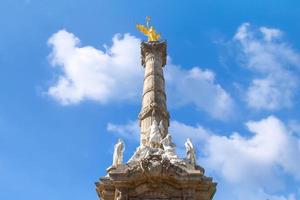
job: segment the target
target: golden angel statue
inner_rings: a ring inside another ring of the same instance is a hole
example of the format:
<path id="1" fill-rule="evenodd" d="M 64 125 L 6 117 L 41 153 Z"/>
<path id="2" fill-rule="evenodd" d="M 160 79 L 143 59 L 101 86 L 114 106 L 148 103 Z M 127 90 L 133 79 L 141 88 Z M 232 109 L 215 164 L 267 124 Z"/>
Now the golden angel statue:
<path id="1" fill-rule="evenodd" d="M 146 26 L 139 24 L 136 25 L 136 28 L 142 32 L 142 33 L 148 37 L 148 40 L 149 42 L 154 41 L 158 41 L 161 37 L 162 36 L 158 33 L 156 33 L 155 28 L 152 26 L 149 27 L 149 25 L 150 17 L 146 17 Z"/>

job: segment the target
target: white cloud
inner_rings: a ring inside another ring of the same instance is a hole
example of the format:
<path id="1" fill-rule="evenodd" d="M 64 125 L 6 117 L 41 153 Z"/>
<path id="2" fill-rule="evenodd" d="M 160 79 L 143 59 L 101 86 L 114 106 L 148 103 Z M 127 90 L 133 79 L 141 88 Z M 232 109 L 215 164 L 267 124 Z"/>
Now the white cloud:
<path id="1" fill-rule="evenodd" d="M 282 36 L 283 32 L 278 29 L 274 29 L 265 27 L 260 27 L 259 31 L 260 30 L 263 34 L 264 38 L 265 41 L 269 42 L 273 40 L 274 38 L 278 38 Z"/>
<path id="2" fill-rule="evenodd" d="M 203 154 L 202 150 L 205 143 L 209 138 L 211 133 L 210 130 L 206 129 L 200 125 L 196 125 L 195 127 L 187 125 L 183 123 L 176 121 L 171 121 L 170 125 L 169 132 L 172 136 L 175 144 L 177 145 L 178 155 L 181 157 L 185 157 L 185 149 L 184 144 L 188 137 L 189 138 L 190 138 L 194 144 L 196 144 L 195 148 L 197 152 L 197 156 L 201 156 Z"/>
<path id="3" fill-rule="evenodd" d="M 193 142 L 200 144 L 208 140 L 210 136 L 211 132 L 200 125 L 198 125 L 195 127 L 193 127 L 177 121 L 171 121 L 169 132 L 174 136 L 174 139 L 177 144 L 183 146 L 183 140 L 184 142 L 187 138 L 191 138 Z"/>
<path id="4" fill-rule="evenodd" d="M 286 178 L 290 176 L 294 183 L 299 181 L 300 159 L 299 160 L 300 150 L 299 145 L 300 139 L 280 120 L 272 115 L 259 121 L 250 121 L 246 123 L 246 126 L 253 135 L 249 136 L 244 136 L 238 133 L 234 133 L 229 136 L 212 135 L 206 142 L 204 147 L 205 151 L 205 156 L 200 159 L 201 163 L 205 164 L 205 168 L 220 177 L 221 184 L 225 184 L 233 190 L 235 198 L 239 200 L 263 200 L 268 199 L 273 200 L 289 200 L 295 199 L 295 195 L 274 195 L 284 191 L 287 183 Z"/>
<path id="5" fill-rule="evenodd" d="M 207 167 L 214 170 L 219 173 L 228 180 L 232 182 L 243 182 L 243 180 L 247 179 L 247 183 L 252 183 L 257 184 L 258 181 L 263 187 L 273 187 L 280 186 L 281 182 L 279 179 L 280 173 L 287 173 L 299 180 L 300 176 L 299 173 L 300 167 L 300 159 L 297 158 L 300 153 L 299 142 L 299 138 L 294 136 L 286 126 L 277 118 L 273 116 L 258 121 L 252 121 L 245 123 L 250 132 L 254 134 L 252 137 L 245 137 L 237 133 L 233 133 L 230 137 L 214 135 L 207 141 L 206 152 L 206 156 L 203 160 L 207 165 Z"/>
<path id="6" fill-rule="evenodd" d="M 139 49 L 135 47 L 139 45 L 139 40 L 136 38 L 126 33 L 122 38 L 119 34 L 114 36 L 112 46 L 104 52 L 93 47 L 89 46 L 80 47 L 80 41 L 72 33 L 62 30 L 53 35 L 48 42 L 52 49 L 50 58 L 53 65 L 60 68 L 62 72 L 59 76 L 58 80 L 54 85 L 49 88 L 48 93 L 62 104 L 74 104 L 86 99 L 93 100 L 105 103 L 111 100 L 116 100 L 133 99 L 138 97 L 142 82 L 142 68 L 138 66 Z"/>
<path id="7" fill-rule="evenodd" d="M 130 122 L 124 125 L 117 125 L 112 123 L 108 123 L 107 127 L 107 131 L 111 132 L 116 133 L 122 137 L 124 137 L 131 140 L 139 141 L 140 137 L 139 133 L 140 129 L 139 131 L 138 121 L 130 121 Z"/>
<path id="8" fill-rule="evenodd" d="M 259 29 L 254 28 L 248 23 L 243 23 L 238 29 L 233 40 L 239 44 L 243 64 L 256 74 L 250 85 L 246 94 L 246 100 L 249 106 L 258 109 L 276 110 L 285 107 L 291 107 L 293 104 L 293 100 L 297 91 L 298 81 L 299 83 L 298 77 L 295 73 L 297 73 L 300 66 L 300 54 L 293 49 L 288 43 L 283 40 L 283 34 L 281 30 L 264 27 L 260 27 Z"/>
<path id="9" fill-rule="evenodd" d="M 300 137 L 293 131 L 299 129 L 292 129 L 273 115 L 259 121 L 250 121 L 246 123 L 246 128 L 254 135 L 244 136 L 236 132 L 228 136 L 223 136 L 216 134 L 200 125 L 195 126 L 191 126 L 175 121 L 171 121 L 170 131 L 173 136 L 176 143 L 181 146 L 183 142 L 188 136 L 198 146 L 200 153 L 200 164 L 205 162 L 205 167 L 215 172 L 229 181 L 235 183 L 243 183 L 247 178 L 247 184 L 252 182 L 256 185 L 258 181 L 264 189 L 269 185 L 281 187 L 280 175 L 284 173 L 288 174 L 300 181 L 299 169 L 300 171 L 300 159 L 298 158 L 300 154 Z M 293 121 L 293 127 L 297 127 L 300 125 Z M 273 185 L 269 183 L 272 181 Z"/>
<path id="10" fill-rule="evenodd" d="M 200 110 L 204 111 L 208 113 L 215 118 L 220 119 L 226 119 L 233 114 L 234 110 L 234 104 L 233 100 L 229 94 L 216 82 L 215 73 L 208 69 L 202 69 L 198 67 L 195 67 L 190 70 L 184 70 L 178 66 L 169 64 L 166 70 L 165 76 L 168 84 L 167 93 L 170 97 L 171 104 L 181 105 L 190 104 L 194 104 Z"/>
<path id="11" fill-rule="evenodd" d="M 106 47 L 106 51 L 102 51 L 90 46 L 81 46 L 78 38 L 64 29 L 52 35 L 48 42 L 52 49 L 50 60 L 53 66 L 58 67 L 60 70 L 56 83 L 49 88 L 47 93 L 63 105 L 74 104 L 78 103 L 84 100 L 93 100 L 102 103 L 106 103 L 111 101 L 138 100 L 142 89 L 143 73 L 143 69 L 140 65 L 140 39 L 125 33 L 124 37 L 120 35 L 114 35 L 111 47 Z M 168 96 L 173 103 L 178 101 L 180 105 L 190 104 L 194 104 L 201 110 L 216 118 L 221 119 L 225 118 L 232 112 L 233 102 L 230 96 L 215 80 L 215 75 L 211 70 L 195 67 L 190 70 L 186 70 L 169 62 L 165 72 L 168 91 Z"/>
<path id="12" fill-rule="evenodd" d="M 287 72 L 286 73 L 282 72 L 281 74 L 275 74 L 259 79 L 254 79 L 249 87 L 246 95 L 247 99 L 248 105 L 255 108 L 264 108 L 270 110 L 275 110 L 281 107 L 291 107 L 293 104 L 293 100 L 297 87 L 297 83 L 298 81 L 296 77 L 291 74 Z"/>

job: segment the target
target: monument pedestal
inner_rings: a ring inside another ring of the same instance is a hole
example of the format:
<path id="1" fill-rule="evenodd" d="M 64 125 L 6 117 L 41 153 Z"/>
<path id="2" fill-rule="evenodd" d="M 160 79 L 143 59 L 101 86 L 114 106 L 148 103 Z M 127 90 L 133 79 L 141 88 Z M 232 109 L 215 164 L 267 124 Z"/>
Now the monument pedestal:
<path id="1" fill-rule="evenodd" d="M 100 178 L 100 182 L 96 183 L 97 190 L 99 197 L 103 200 L 143 200 L 147 199 L 155 200 L 159 199 L 186 200 L 211 200 L 216 190 L 216 183 L 212 182 L 212 178 L 204 176 L 204 172 L 203 168 L 190 166 L 186 164 L 173 164 L 167 159 L 163 159 L 161 155 L 150 155 L 140 161 L 121 165 L 115 168 L 111 168 L 108 172 L 108 176 Z"/>

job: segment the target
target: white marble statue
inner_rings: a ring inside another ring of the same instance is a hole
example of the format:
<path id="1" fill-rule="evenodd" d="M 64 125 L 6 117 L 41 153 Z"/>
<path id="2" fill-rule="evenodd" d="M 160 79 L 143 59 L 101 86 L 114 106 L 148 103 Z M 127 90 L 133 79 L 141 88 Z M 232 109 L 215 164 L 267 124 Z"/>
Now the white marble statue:
<path id="1" fill-rule="evenodd" d="M 170 134 L 168 134 L 165 138 L 161 140 L 161 142 L 165 151 L 175 150 L 175 146 L 176 147 L 174 143 L 172 142 L 172 138 Z"/>
<path id="2" fill-rule="evenodd" d="M 114 146 L 113 162 L 113 166 L 117 166 L 121 164 L 122 164 L 123 160 L 124 147 L 124 143 L 120 138 L 117 143 Z"/>
<path id="3" fill-rule="evenodd" d="M 187 159 L 190 164 L 194 166 L 196 165 L 196 159 L 195 150 L 193 145 L 189 137 L 185 143 L 186 152 L 187 156 Z"/>
<path id="4" fill-rule="evenodd" d="M 149 141 L 150 147 L 155 148 L 159 148 L 160 146 L 160 142 L 162 138 L 159 128 L 158 124 L 156 120 L 155 119 L 152 123 L 151 127 L 150 128 L 150 134 Z"/>
<path id="5" fill-rule="evenodd" d="M 135 152 L 131 158 L 129 159 L 128 163 L 135 162 L 137 162 L 141 160 L 146 157 L 149 150 L 149 147 L 147 146 L 140 146 L 138 147 L 137 147 Z"/>
<path id="6" fill-rule="evenodd" d="M 175 163 L 182 162 L 182 160 L 180 160 L 176 153 L 176 145 L 172 142 L 172 138 L 170 134 L 166 134 L 168 135 L 163 139 L 162 138 L 161 142 L 163 146 L 164 152 L 164 157 L 169 159 L 172 162 L 170 163 Z"/>

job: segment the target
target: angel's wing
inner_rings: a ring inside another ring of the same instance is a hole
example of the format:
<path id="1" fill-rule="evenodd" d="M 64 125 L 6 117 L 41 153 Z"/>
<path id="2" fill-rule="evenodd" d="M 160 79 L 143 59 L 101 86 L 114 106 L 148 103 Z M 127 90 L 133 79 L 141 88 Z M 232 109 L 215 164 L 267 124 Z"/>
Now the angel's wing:
<path id="1" fill-rule="evenodd" d="M 140 24 L 138 24 L 137 23 L 136 28 L 146 35 L 148 34 L 148 28 L 147 28 L 144 26 Z"/>

